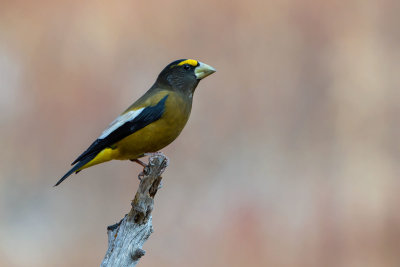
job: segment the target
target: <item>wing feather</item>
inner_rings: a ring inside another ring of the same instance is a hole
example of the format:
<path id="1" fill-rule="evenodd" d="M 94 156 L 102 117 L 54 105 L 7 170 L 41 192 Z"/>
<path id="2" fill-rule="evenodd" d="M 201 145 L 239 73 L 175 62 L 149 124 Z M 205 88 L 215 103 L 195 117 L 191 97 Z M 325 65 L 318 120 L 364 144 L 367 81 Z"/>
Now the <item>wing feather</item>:
<path id="1" fill-rule="evenodd" d="M 99 138 L 92 143 L 87 150 L 80 155 L 72 164 L 73 165 L 83 160 L 87 157 L 91 157 L 97 154 L 104 149 L 111 146 L 117 142 L 139 130 L 143 128 L 151 123 L 160 119 L 165 110 L 165 103 L 168 96 L 169 95 L 165 95 L 155 106 L 152 106 L 128 112 L 120 116 L 110 124 L 110 126 L 101 134 Z"/>

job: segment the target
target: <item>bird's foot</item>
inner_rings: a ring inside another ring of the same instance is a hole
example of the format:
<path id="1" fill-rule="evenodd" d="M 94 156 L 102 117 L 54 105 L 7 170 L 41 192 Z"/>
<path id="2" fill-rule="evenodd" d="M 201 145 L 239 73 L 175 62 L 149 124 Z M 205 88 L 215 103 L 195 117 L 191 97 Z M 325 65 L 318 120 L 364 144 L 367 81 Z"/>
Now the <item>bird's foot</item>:
<path id="1" fill-rule="evenodd" d="M 131 159 L 131 161 L 135 162 L 142 166 L 143 167 L 143 171 L 139 173 L 138 178 L 141 182 L 143 178 L 143 177 L 148 174 L 148 167 L 145 163 L 138 159 Z"/>
<path id="2" fill-rule="evenodd" d="M 139 181 L 141 182 L 144 177 L 145 173 L 144 175 L 144 171 L 143 171 L 139 173 L 138 176 Z"/>
<path id="3" fill-rule="evenodd" d="M 138 159 L 130 159 L 130 161 L 135 162 L 142 166 L 142 167 L 146 168 L 147 166 L 145 163 Z"/>
<path id="4" fill-rule="evenodd" d="M 148 165 L 141 161 L 142 160 L 136 159 L 130 159 L 130 161 L 135 162 L 142 166 L 143 167 L 143 171 L 140 173 L 139 172 L 138 178 L 141 182 L 145 175 L 148 175 L 149 171 L 149 169 Z M 149 156 L 150 158 L 153 156 L 161 156 L 165 157 L 166 161 L 166 165 L 168 165 L 169 161 L 167 157 L 161 152 L 152 152 L 150 153 L 146 153 L 142 155 L 145 156 Z M 163 186 L 160 184 L 159 188 L 161 188 Z"/>
<path id="5" fill-rule="evenodd" d="M 141 182 L 142 180 L 144 177 L 144 176 L 149 174 L 148 167 L 149 166 L 147 166 L 143 168 L 143 171 L 138 174 L 138 178 Z"/>

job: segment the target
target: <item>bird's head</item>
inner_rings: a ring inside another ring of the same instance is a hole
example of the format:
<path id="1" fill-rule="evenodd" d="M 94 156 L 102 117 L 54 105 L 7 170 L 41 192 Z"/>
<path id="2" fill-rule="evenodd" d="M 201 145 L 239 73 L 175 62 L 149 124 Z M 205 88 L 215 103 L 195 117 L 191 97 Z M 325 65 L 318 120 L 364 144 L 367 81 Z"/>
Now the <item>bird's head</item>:
<path id="1" fill-rule="evenodd" d="M 200 80 L 208 76 L 216 71 L 213 67 L 193 59 L 181 59 L 173 62 L 166 66 L 159 75 L 157 79 L 158 85 L 170 87 L 174 90 L 179 90 L 185 93 L 189 94 L 193 94 L 194 91 Z"/>

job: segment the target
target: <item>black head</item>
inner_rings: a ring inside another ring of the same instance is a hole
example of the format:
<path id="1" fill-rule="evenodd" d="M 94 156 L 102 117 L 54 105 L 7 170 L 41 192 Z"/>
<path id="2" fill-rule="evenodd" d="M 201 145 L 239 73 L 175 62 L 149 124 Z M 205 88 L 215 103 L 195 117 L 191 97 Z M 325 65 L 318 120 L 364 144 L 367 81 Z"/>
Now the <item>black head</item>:
<path id="1" fill-rule="evenodd" d="M 215 72 L 214 68 L 198 61 L 191 59 L 180 59 L 182 60 L 177 60 L 167 65 L 159 75 L 156 83 L 160 86 L 164 87 L 168 87 L 174 90 L 178 90 L 189 94 L 193 93 L 200 80 L 211 74 Z"/>

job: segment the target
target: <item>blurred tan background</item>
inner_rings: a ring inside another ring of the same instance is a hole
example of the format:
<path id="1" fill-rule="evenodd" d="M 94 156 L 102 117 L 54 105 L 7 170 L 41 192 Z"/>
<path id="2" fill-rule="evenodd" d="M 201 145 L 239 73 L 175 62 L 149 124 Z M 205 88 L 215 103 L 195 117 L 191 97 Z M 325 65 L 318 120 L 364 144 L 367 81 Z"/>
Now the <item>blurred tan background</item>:
<path id="1" fill-rule="evenodd" d="M 191 119 L 180 137 L 163 152 L 169 156 L 170 164 L 164 176 L 164 188 L 157 194 L 153 220 L 155 232 L 145 246 L 146 254 L 139 266 L 327 266 L 400 267 L 400 120 L 399 72 L 400 68 L 400 2 L 387 0 L 315 1 L 311 0 L 189 1 L 180 0 L 158 1 L 2 1 L 0 5 L 0 266 L 99 266 L 107 247 L 106 226 L 118 221 L 128 210 L 138 184 L 137 175 L 141 170 L 137 164 L 117 161 L 94 167 L 71 177 L 58 188 L 51 187 L 69 168 L 71 163 L 102 131 L 117 115 L 148 89 L 164 66 L 175 59 L 194 58 L 214 66 L 218 72 L 200 83 L 195 96 Z"/>

